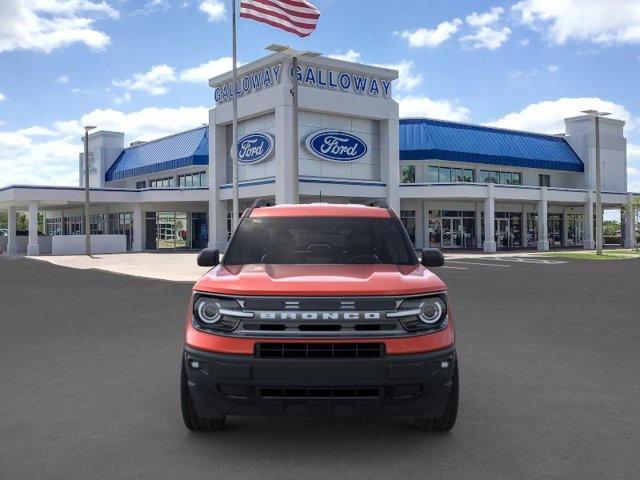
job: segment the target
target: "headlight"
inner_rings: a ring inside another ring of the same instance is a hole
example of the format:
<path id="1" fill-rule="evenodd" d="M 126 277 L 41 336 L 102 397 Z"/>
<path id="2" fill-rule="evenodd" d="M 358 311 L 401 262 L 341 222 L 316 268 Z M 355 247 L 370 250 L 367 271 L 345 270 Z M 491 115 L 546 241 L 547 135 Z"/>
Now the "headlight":
<path id="1" fill-rule="evenodd" d="M 198 300 L 195 305 L 196 310 L 200 321 L 208 325 L 213 324 L 217 322 L 221 319 L 220 311 L 220 305 L 213 299 L 203 297 Z"/>
<path id="2" fill-rule="evenodd" d="M 421 321 L 428 325 L 435 325 L 441 320 L 446 310 L 446 307 L 443 301 L 437 297 L 433 297 L 422 302 L 419 307 L 420 310 L 419 317 Z"/>
<path id="3" fill-rule="evenodd" d="M 435 330 L 440 329 L 446 326 L 448 320 L 447 313 L 447 307 L 446 292 L 432 296 L 419 298 L 411 298 L 403 301 L 398 310 L 392 313 L 387 313 L 387 318 L 397 318 L 407 331 L 414 331 Z"/>
<path id="4" fill-rule="evenodd" d="M 192 314 L 193 323 L 195 327 L 203 330 L 232 331 L 236 329 L 243 318 L 248 318 L 253 317 L 253 312 L 243 312 L 239 304 L 235 299 L 209 296 L 198 292 L 194 294 Z"/>

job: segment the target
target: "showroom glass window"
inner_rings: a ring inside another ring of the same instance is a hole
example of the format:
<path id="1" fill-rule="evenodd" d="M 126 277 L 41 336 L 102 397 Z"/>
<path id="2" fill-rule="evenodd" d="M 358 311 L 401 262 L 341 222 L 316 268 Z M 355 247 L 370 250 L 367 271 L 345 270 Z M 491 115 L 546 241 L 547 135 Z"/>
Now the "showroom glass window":
<path id="1" fill-rule="evenodd" d="M 473 182 L 473 169 L 456 168 L 433 166 L 429 166 L 427 169 L 427 182 L 432 183 L 470 182 Z"/>
<path id="2" fill-rule="evenodd" d="M 414 165 L 410 165 L 406 166 L 401 167 L 401 183 L 415 183 L 416 179 L 416 169 Z"/>
<path id="3" fill-rule="evenodd" d="M 481 170 L 479 179 L 480 183 L 491 183 L 507 185 L 522 185 L 522 177 L 521 173 L 517 172 L 496 171 L 490 170 Z"/>

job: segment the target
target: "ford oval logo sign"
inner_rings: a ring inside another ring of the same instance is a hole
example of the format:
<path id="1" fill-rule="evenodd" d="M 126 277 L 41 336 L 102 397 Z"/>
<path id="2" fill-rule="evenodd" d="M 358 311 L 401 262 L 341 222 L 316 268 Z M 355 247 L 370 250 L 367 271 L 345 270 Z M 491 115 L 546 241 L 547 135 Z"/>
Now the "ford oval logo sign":
<path id="1" fill-rule="evenodd" d="M 274 148 L 274 141 L 272 135 L 261 133 L 255 133 L 241 137 L 238 141 L 238 161 L 245 164 L 254 164 L 267 159 L 272 155 Z"/>
<path id="2" fill-rule="evenodd" d="M 310 135 L 306 140 L 307 149 L 314 155 L 322 159 L 337 162 L 351 162 L 360 159 L 366 154 L 368 149 L 366 143 L 356 136 L 345 132 L 335 131 L 321 131 Z"/>

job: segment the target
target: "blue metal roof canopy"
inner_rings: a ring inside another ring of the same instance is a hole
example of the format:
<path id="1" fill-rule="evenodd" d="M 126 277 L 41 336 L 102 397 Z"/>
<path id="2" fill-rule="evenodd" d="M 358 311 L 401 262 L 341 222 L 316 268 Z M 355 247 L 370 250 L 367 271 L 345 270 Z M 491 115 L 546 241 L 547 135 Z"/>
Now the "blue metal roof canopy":
<path id="1" fill-rule="evenodd" d="M 554 136 L 508 130 L 429 119 L 400 119 L 400 160 L 427 160 L 434 159 L 508 166 L 583 172 L 585 166 L 564 138 Z"/>
<path id="2" fill-rule="evenodd" d="M 208 125 L 197 128 L 135 146 L 125 148 L 105 174 L 105 181 L 121 180 L 122 179 L 196 165 L 209 165 L 208 146 Z"/>

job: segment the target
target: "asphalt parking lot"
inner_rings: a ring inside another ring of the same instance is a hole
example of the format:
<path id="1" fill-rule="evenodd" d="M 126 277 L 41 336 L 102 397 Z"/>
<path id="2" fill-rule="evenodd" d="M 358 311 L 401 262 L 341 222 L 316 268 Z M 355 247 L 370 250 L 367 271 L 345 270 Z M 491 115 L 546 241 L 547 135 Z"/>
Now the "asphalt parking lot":
<path id="1" fill-rule="evenodd" d="M 192 434 L 183 428 L 179 407 L 178 382 L 183 323 L 190 286 L 87 270 L 75 270 L 25 259 L 12 260 L 0 257 L 0 479 L 213 479 L 267 478 L 272 479 L 441 478 L 516 479 L 530 478 L 621 479 L 637 478 L 640 471 L 640 299 L 640 260 L 606 261 L 533 262 L 492 260 L 454 261 L 438 271 L 448 284 L 455 310 L 461 368 L 461 408 L 456 427 L 449 434 L 424 434 L 413 429 L 409 418 L 295 419 L 229 418 L 227 430 L 212 434 Z"/>

